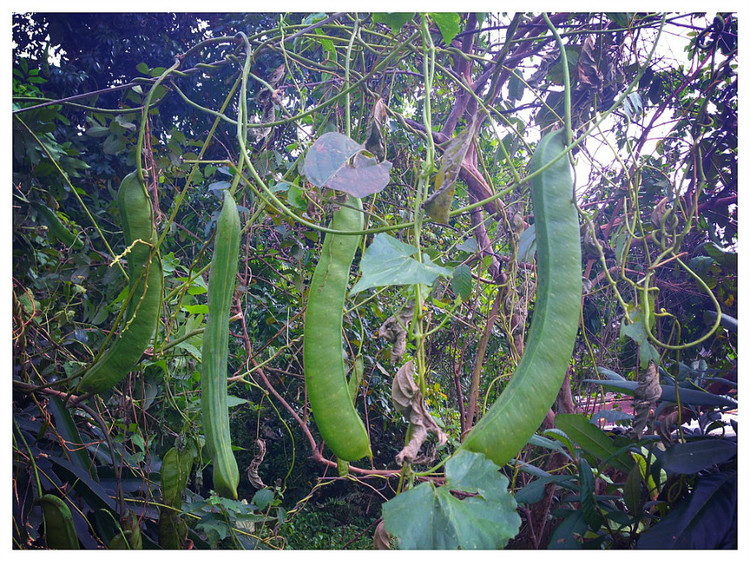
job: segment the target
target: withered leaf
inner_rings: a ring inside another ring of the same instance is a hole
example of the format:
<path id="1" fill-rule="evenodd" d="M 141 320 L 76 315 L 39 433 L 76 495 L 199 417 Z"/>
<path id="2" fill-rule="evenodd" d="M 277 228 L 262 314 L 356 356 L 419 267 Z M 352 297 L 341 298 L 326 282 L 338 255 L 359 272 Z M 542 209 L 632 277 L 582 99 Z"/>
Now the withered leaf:
<path id="1" fill-rule="evenodd" d="M 385 159 L 386 148 L 383 130 L 383 126 L 386 116 L 385 103 L 381 97 L 375 104 L 366 134 L 365 148 L 371 153 L 380 161 Z"/>
<path id="2" fill-rule="evenodd" d="M 391 550 L 391 537 L 389 533 L 385 530 L 384 522 L 385 521 L 381 520 L 376 527 L 373 538 L 373 543 L 376 550 Z"/>
<path id="3" fill-rule="evenodd" d="M 406 343 L 408 327 L 413 317 L 414 309 L 414 301 L 409 301 L 399 313 L 388 318 L 381 326 L 378 331 L 378 335 L 387 339 L 394 344 L 391 354 L 391 362 L 395 363 L 399 361 L 406 351 Z"/>
<path id="4" fill-rule="evenodd" d="M 426 213 L 434 221 L 441 224 L 447 224 L 455 190 L 455 183 L 469 147 L 474 137 L 475 124 L 473 123 L 445 144 L 440 162 L 440 167 L 435 178 L 435 190 L 428 198 L 423 205 Z"/>
<path id="5" fill-rule="evenodd" d="M 595 42 L 593 37 L 589 37 L 584 43 L 576 67 L 579 83 L 587 86 L 595 91 L 600 93 L 603 88 L 603 75 L 598 66 L 598 58 L 595 53 Z"/>
<path id="6" fill-rule="evenodd" d="M 422 445 L 430 433 L 436 436 L 438 440 L 438 446 L 441 446 L 447 442 L 447 436 L 440 428 L 426 409 L 423 396 L 414 380 L 415 367 L 413 361 L 410 361 L 399 369 L 394 378 L 392 385 L 392 399 L 397 410 L 408 419 L 412 427 L 412 437 L 405 447 L 396 456 L 396 461 L 400 466 L 405 462 L 413 462 L 419 452 Z"/>
<path id="7" fill-rule="evenodd" d="M 259 438 L 255 442 L 257 448 L 257 452 L 249 464 L 247 470 L 247 476 L 252 485 L 257 489 L 261 489 L 266 488 L 266 486 L 259 475 L 258 470 L 265 457 L 266 451 L 266 445 L 264 440 Z"/>
<path id="8" fill-rule="evenodd" d="M 633 430 L 638 437 L 642 434 L 650 417 L 652 416 L 652 409 L 657 401 L 661 398 L 662 390 L 659 380 L 658 371 L 654 362 L 650 361 L 646 370 L 641 373 L 638 378 L 638 385 L 634 391 L 633 407 L 634 411 Z"/>

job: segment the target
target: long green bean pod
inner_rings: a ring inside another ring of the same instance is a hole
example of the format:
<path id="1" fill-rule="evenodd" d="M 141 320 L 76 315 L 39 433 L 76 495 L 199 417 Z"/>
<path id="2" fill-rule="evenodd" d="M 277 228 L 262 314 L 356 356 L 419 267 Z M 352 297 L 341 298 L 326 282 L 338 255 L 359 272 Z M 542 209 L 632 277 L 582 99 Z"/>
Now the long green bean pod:
<path id="1" fill-rule="evenodd" d="M 577 334 L 582 291 L 581 252 L 578 216 L 573 200 L 573 181 L 568 161 L 564 154 L 564 131 L 558 130 L 545 136 L 535 150 L 531 163 L 532 172 L 543 170 L 532 178 L 532 198 L 535 220 L 537 255 L 537 288 L 532 320 L 525 351 L 511 380 L 497 400 L 469 433 L 460 448 L 482 453 L 499 465 L 505 464 L 519 452 L 540 425 L 559 392 L 572 354 Z"/>
<path id="2" fill-rule="evenodd" d="M 237 488 L 239 484 L 239 470 L 232 450 L 227 400 L 227 373 L 229 330 L 229 319 L 238 266 L 240 235 L 241 230 L 239 213 L 233 196 L 227 191 L 224 196 L 223 206 L 217 222 L 213 256 L 210 268 L 208 288 L 208 317 L 202 347 L 201 395 L 204 433 L 208 450 L 213 462 L 213 479 L 214 489 L 218 494 L 233 499 L 237 499 Z"/>
<path id="3" fill-rule="evenodd" d="M 326 444 L 337 457 L 346 461 L 355 461 L 365 456 L 372 456 L 367 431 L 354 406 L 347 384 L 342 341 L 343 313 L 351 264 L 362 236 L 328 233 L 324 239 L 320 259 L 314 272 L 309 292 L 305 318 L 303 351 L 304 367 L 308 396 L 314 419 Z M 330 228 L 342 231 L 362 231 L 364 222 L 361 200 L 351 197 L 334 214 Z"/>
<path id="4" fill-rule="evenodd" d="M 85 374 L 80 383 L 80 389 L 96 393 L 104 392 L 117 384 L 137 365 L 153 336 L 157 326 L 162 295 L 163 275 L 161 260 L 154 248 L 157 238 L 153 217 L 151 200 L 135 171 L 123 179 L 118 191 L 118 200 L 126 245 L 130 248 L 128 255 L 129 302 L 121 323 L 123 327 L 112 345 Z"/>

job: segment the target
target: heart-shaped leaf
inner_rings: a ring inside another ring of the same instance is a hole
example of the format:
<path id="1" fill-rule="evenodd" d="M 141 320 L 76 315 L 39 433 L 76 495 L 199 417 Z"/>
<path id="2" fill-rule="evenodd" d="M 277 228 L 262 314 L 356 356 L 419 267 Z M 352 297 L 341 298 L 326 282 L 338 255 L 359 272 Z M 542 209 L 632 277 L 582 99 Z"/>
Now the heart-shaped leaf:
<path id="1" fill-rule="evenodd" d="M 419 484 L 385 503 L 382 508 L 386 531 L 398 540 L 400 549 L 448 550 L 465 549 L 502 549 L 518 531 L 521 521 L 516 511 L 516 502 L 508 490 L 508 479 L 499 473 L 498 467 L 483 455 L 463 450 L 446 462 L 445 486 L 437 487 L 431 482 Z"/>
<path id="2" fill-rule="evenodd" d="M 365 151 L 365 147 L 343 134 L 336 132 L 327 132 L 315 141 L 306 154 L 304 165 L 304 174 L 311 183 L 319 187 L 326 187 L 347 193 L 356 197 L 362 197 L 383 190 L 388 183 L 390 170 L 393 165 L 387 161 L 379 163 L 375 159 L 359 153 Z"/>
<path id="3" fill-rule="evenodd" d="M 417 248 L 409 244 L 404 243 L 385 233 L 380 233 L 375 236 L 372 242 L 365 252 L 360 264 L 362 276 L 350 293 L 355 294 L 369 288 L 396 285 L 405 285 L 420 284 L 431 285 L 439 275 L 447 277 L 451 276 L 452 271 L 432 262 L 427 254 L 423 256 L 424 261 L 420 262 L 411 256 L 418 252 Z"/>

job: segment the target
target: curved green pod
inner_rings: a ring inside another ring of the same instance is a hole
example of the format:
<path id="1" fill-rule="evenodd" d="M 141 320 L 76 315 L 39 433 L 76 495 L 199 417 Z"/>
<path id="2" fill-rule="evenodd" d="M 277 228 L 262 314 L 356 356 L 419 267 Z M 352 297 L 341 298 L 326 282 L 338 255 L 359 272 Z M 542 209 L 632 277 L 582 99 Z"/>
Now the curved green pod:
<path id="1" fill-rule="evenodd" d="M 238 211 L 234 198 L 229 192 L 225 192 L 222 208 L 217 224 L 212 261 L 210 267 L 208 289 L 208 317 L 203 338 L 202 355 L 201 393 L 204 433 L 208 450 L 213 462 L 213 479 L 214 489 L 218 494 L 233 499 L 237 499 L 237 488 L 239 484 L 239 470 L 232 450 L 227 400 L 227 373 L 229 330 L 229 319 L 238 266 L 241 225 Z"/>
<path id="2" fill-rule="evenodd" d="M 362 235 L 348 235 L 327 233 L 322 246 L 321 256 L 314 273 L 310 287 L 305 317 L 303 351 L 304 369 L 308 396 L 314 419 L 326 444 L 340 460 L 353 461 L 372 454 L 367 431 L 354 406 L 347 384 L 342 342 L 343 322 L 343 313 L 351 264 Z M 361 200 L 349 197 L 347 203 L 334 213 L 330 228 L 343 231 L 362 231 L 364 222 Z"/>
<path id="3" fill-rule="evenodd" d="M 162 296 L 163 274 L 160 258 L 152 246 L 158 241 L 153 219 L 151 200 L 135 171 L 124 178 L 118 190 L 118 204 L 121 214 L 125 241 L 130 250 L 127 256 L 127 267 L 129 279 L 129 301 L 121 322 L 121 330 L 111 346 L 84 375 L 79 386 L 84 391 L 98 393 L 106 391 L 116 385 L 131 371 L 135 368 L 149 344 L 157 327 Z"/>
<path id="4" fill-rule="evenodd" d="M 524 353 L 511 380 L 500 396 L 466 437 L 460 448 L 484 454 L 501 467 L 517 454 L 539 427 L 561 388 L 571 357 L 577 334 L 582 293 L 581 254 L 578 214 L 573 202 L 573 181 L 567 156 L 562 156 L 540 174 L 532 178 L 532 201 L 535 218 L 537 256 L 537 288 L 532 320 Z M 537 172 L 564 152 L 564 131 L 559 130 L 546 135 L 537 146 L 531 161 L 531 170 Z"/>
<path id="5" fill-rule="evenodd" d="M 48 549 L 60 549 L 62 550 L 79 549 L 79 544 L 72 516 L 70 509 L 62 499 L 52 494 L 45 494 L 39 498 L 42 508 L 45 530 L 45 538 Z"/>
<path id="6" fill-rule="evenodd" d="M 82 249 L 83 243 L 78 236 L 78 233 L 71 230 L 63 223 L 57 213 L 45 205 L 38 202 L 34 201 L 29 204 L 39 213 L 39 215 L 48 226 L 52 235 L 64 245 L 73 249 Z"/>

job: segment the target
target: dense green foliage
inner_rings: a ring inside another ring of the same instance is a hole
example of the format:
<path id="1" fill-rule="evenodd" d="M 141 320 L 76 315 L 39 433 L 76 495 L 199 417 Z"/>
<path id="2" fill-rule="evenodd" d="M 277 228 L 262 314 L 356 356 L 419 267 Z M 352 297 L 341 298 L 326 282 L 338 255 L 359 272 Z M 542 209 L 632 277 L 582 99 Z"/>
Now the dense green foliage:
<path id="1" fill-rule="evenodd" d="M 373 548 L 737 548 L 737 17 L 733 14 L 577 13 L 273 14 L 17 14 L 13 15 L 13 539 L 16 550 L 70 545 L 83 548 L 310 549 Z M 159 318 L 108 385 L 91 388 L 78 384 L 141 314 L 133 310 L 147 292 L 136 273 L 148 267 L 162 277 L 148 307 Z M 571 161 L 575 199 L 564 241 L 547 231 L 563 207 L 530 192 L 556 173 L 531 162 L 540 138 L 554 130 L 564 142 L 558 165 Z M 491 425 L 493 402 L 526 406 L 502 391 L 543 381 L 550 397 L 560 386 L 548 363 L 568 370 L 543 424 L 510 416 L 518 428 Z M 556 328 L 529 329 L 554 316 L 547 305 L 582 278 L 578 332 L 573 308 L 564 315 L 573 345 L 541 345 Z M 474 426 L 525 436 L 497 465 L 462 443 Z M 148 214 L 135 236 L 116 190 L 135 169 Z M 226 253 L 216 226 L 227 190 L 237 204 L 239 254 Z M 221 323 L 210 324 L 214 259 L 223 263 Z M 335 307 L 329 310 L 310 293 L 335 263 Z M 239 467 L 237 498 L 222 484 L 231 455 Z M 549 261 L 549 252 L 577 249 L 576 213 L 582 260 Z M 356 451 L 348 455 L 336 439 L 347 434 L 359 417 Z M 218 363 L 204 364 L 207 345 L 222 336 Z M 532 377 L 509 380 L 523 362 L 534 365 Z M 218 459 L 210 447 L 216 429 L 225 441 Z M 311 361 L 337 371 L 309 375 Z M 554 362 L 540 359 L 540 350 L 553 350 Z M 343 227 L 332 216 L 353 216 Z"/>

